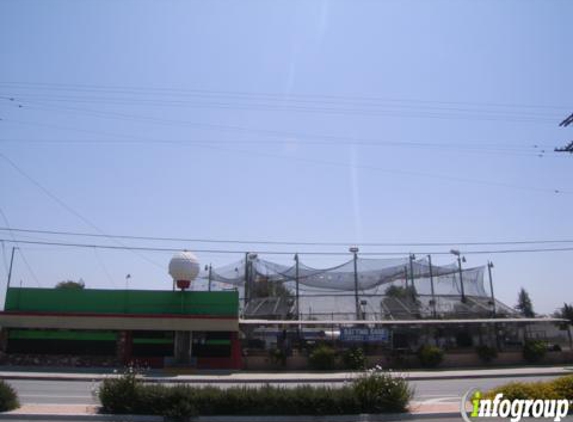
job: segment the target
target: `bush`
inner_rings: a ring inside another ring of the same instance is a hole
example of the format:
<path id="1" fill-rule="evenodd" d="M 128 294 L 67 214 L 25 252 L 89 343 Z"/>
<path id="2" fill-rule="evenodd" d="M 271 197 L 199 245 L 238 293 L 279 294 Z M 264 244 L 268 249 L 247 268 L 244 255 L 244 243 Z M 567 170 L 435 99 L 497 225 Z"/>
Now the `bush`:
<path id="1" fill-rule="evenodd" d="M 479 357 L 482 362 L 487 363 L 492 362 L 497 356 L 498 355 L 497 350 L 495 347 L 491 347 L 486 345 L 481 345 L 476 348 L 476 351 Z"/>
<path id="2" fill-rule="evenodd" d="M 116 414 L 127 414 L 137 412 L 138 403 L 138 399 L 141 395 L 139 391 L 140 385 L 137 381 L 137 374 L 130 369 L 120 377 L 116 378 L 109 378 L 104 380 L 98 390 L 98 395 L 103 406 L 103 411 Z"/>
<path id="3" fill-rule="evenodd" d="M 541 361 L 545 355 L 547 351 L 546 345 L 543 341 L 537 340 L 530 340 L 526 341 L 523 347 L 523 356 L 527 361 L 531 363 L 535 363 Z"/>
<path id="4" fill-rule="evenodd" d="M 417 355 L 420 362 L 422 366 L 430 368 L 436 367 L 442 362 L 444 354 L 443 350 L 438 347 L 429 345 L 422 345 L 418 351 Z"/>
<path id="5" fill-rule="evenodd" d="M 361 370 L 365 368 L 366 360 L 365 354 L 361 348 L 353 348 L 345 351 L 342 356 L 342 361 L 345 369 L 356 370 Z"/>
<path id="6" fill-rule="evenodd" d="M 400 377 L 394 377 L 387 373 L 381 373 L 371 372 L 357 378 L 353 383 L 354 390 L 361 405 L 363 413 L 402 412 L 406 412 L 409 402 L 413 395 L 413 392 L 404 378 Z"/>
<path id="7" fill-rule="evenodd" d="M 490 391 L 486 395 L 487 398 L 494 398 L 497 393 L 502 393 L 505 399 L 511 400 L 520 399 L 558 399 L 555 392 L 550 383 L 542 382 L 533 382 L 529 383 L 521 382 L 512 382 L 496 388 Z"/>
<path id="8" fill-rule="evenodd" d="M 560 398 L 564 398 L 569 400 L 573 400 L 573 375 L 567 375 L 569 376 L 564 376 L 556 379 L 551 382 L 551 385 L 556 394 Z"/>
<path id="9" fill-rule="evenodd" d="M 19 399 L 15 390 L 9 384 L 2 380 L 0 380 L 0 412 L 10 411 L 20 407 Z"/>
<path id="10" fill-rule="evenodd" d="M 319 345 L 312 351 L 309 357 L 309 365 L 312 369 L 319 370 L 332 370 L 335 368 L 336 358 L 336 353 L 334 349 L 326 345 Z"/>
<path id="11" fill-rule="evenodd" d="M 412 392 L 403 378 L 371 372 L 340 388 L 305 386 L 290 388 L 266 385 L 262 387 L 233 387 L 227 388 L 155 385 L 145 384 L 129 373 L 116 380 L 105 380 L 99 394 L 103 410 L 110 413 L 124 413 L 161 415 L 173 419 L 184 420 L 196 415 L 324 415 L 397 412 L 406 411 Z M 123 391 L 126 387 L 130 389 L 129 398 L 130 402 L 121 404 L 117 397 L 128 397 Z"/>

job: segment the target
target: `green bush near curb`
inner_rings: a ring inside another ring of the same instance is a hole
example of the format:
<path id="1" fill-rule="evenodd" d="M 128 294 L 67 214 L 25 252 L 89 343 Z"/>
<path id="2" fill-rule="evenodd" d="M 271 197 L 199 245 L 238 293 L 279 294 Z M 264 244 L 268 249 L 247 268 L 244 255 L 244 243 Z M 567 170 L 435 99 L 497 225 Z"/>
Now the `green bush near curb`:
<path id="1" fill-rule="evenodd" d="M 335 350 L 331 347 L 324 344 L 320 344 L 310 353 L 309 358 L 309 365 L 311 369 L 318 370 L 333 370 L 336 365 L 336 359 L 337 355 Z"/>
<path id="2" fill-rule="evenodd" d="M 524 343 L 523 349 L 523 355 L 524 359 L 531 363 L 536 363 L 542 360 L 545 355 L 547 351 L 547 348 L 544 342 L 539 340 L 529 340 Z"/>
<path id="3" fill-rule="evenodd" d="M 306 386 L 300 386 L 292 388 L 271 386 L 253 387 L 246 386 L 226 388 L 208 387 L 194 387 L 186 385 L 171 386 L 144 383 L 133 374 L 126 374 L 118 378 L 104 380 L 98 392 L 103 412 L 115 414 L 135 414 L 162 415 L 175 419 L 184 419 L 199 415 L 321 415 L 402 412 L 406 412 L 412 393 L 407 381 L 400 377 L 394 377 L 387 373 L 369 372 L 339 388 Z"/>
<path id="4" fill-rule="evenodd" d="M 495 347 L 491 347 L 486 345 L 481 345 L 477 347 L 476 346 L 476 351 L 481 361 L 485 363 L 489 363 L 493 361 L 498 355 L 497 349 Z"/>
<path id="5" fill-rule="evenodd" d="M 555 399 L 564 399 L 573 400 L 573 375 L 567 375 L 550 381 L 534 382 L 511 382 L 491 390 L 486 393 L 486 398 L 492 398 L 499 393 L 503 394 L 504 399 L 514 400 L 515 399 L 534 399 L 548 400 Z"/>
<path id="6" fill-rule="evenodd" d="M 424 345 L 420 347 L 417 353 L 418 358 L 422 366 L 429 368 L 433 368 L 436 367 L 443 361 L 444 353 L 442 349 L 436 346 Z"/>
<path id="7" fill-rule="evenodd" d="M 355 347 L 347 350 L 343 352 L 342 357 L 342 361 L 344 369 L 355 370 L 361 370 L 365 369 L 366 363 L 366 357 L 363 350 L 361 348 Z"/>
<path id="8" fill-rule="evenodd" d="M 16 391 L 10 385 L 3 380 L 0 380 L 0 412 L 10 411 L 16 409 L 20 406 L 19 400 Z"/>

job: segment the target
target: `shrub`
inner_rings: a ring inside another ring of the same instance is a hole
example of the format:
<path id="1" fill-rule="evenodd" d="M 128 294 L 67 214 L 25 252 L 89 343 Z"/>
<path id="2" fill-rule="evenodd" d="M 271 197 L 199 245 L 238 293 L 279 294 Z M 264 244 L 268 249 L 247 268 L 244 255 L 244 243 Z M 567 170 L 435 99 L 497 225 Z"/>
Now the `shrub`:
<path id="1" fill-rule="evenodd" d="M 287 360 L 287 356 L 286 351 L 280 349 L 275 347 L 269 350 L 269 356 L 272 364 L 276 366 L 282 366 L 282 367 L 286 366 Z"/>
<path id="2" fill-rule="evenodd" d="M 537 340 L 530 340 L 526 341 L 523 347 L 523 356 L 527 361 L 531 363 L 535 363 L 541 361 L 545 355 L 547 351 L 546 345 L 543 341 Z"/>
<path id="3" fill-rule="evenodd" d="M 10 411 L 20 407 L 19 399 L 15 390 L 9 384 L 2 380 L 0 380 L 0 412 Z"/>
<path id="4" fill-rule="evenodd" d="M 476 348 L 476 351 L 481 361 L 485 363 L 488 363 L 494 360 L 497 356 L 498 355 L 497 350 L 495 347 L 491 347 L 486 345 L 481 345 Z"/>
<path id="5" fill-rule="evenodd" d="M 417 355 L 420 362 L 422 366 L 432 368 L 438 366 L 442 362 L 444 353 L 443 350 L 438 347 L 429 345 L 422 345 L 418 351 Z"/>
<path id="6" fill-rule="evenodd" d="M 353 348 L 345 351 L 342 356 L 342 360 L 344 368 L 354 370 L 361 370 L 365 368 L 366 360 L 365 354 L 361 348 Z"/>
<path id="7" fill-rule="evenodd" d="M 505 399 L 511 400 L 518 399 L 557 399 L 556 394 L 550 383 L 542 382 L 534 382 L 530 383 L 520 382 L 512 382 L 496 388 L 490 391 L 485 395 L 489 398 L 493 398 L 497 393 L 502 393 Z"/>
<path id="8" fill-rule="evenodd" d="M 362 413 L 407 412 L 408 404 L 414 393 L 404 378 L 395 376 L 388 373 L 371 372 L 361 376 L 353 382 L 354 391 L 361 405 Z"/>
<path id="9" fill-rule="evenodd" d="M 326 345 L 319 345 L 312 351 L 309 357 L 309 364 L 312 369 L 319 370 L 331 370 L 335 368 L 336 358 L 336 353 L 334 349 Z"/>
<path id="10" fill-rule="evenodd" d="M 556 379 L 551 381 L 551 385 L 556 394 L 560 398 L 564 398 L 569 400 L 573 400 L 573 375 L 568 375 Z"/>
<path id="11" fill-rule="evenodd" d="M 544 400 L 557 399 L 562 399 L 573 400 L 573 375 L 568 375 L 550 381 L 525 383 L 523 382 L 512 382 L 494 389 L 486 393 L 486 398 L 493 398 L 497 393 L 502 393 L 506 399 L 512 400 L 515 399 L 540 399 Z"/>
<path id="12" fill-rule="evenodd" d="M 103 410 L 110 413 L 124 413 L 162 415 L 170 419 L 185 420 L 196 415 L 323 415 L 398 412 L 405 411 L 412 394 L 407 382 L 402 378 L 374 372 L 371 372 L 340 388 L 305 386 L 289 388 L 266 385 L 262 387 L 234 387 L 226 388 L 156 385 L 145 384 L 131 374 L 126 374 L 117 379 L 105 380 L 99 394 Z M 125 401 L 127 396 L 131 402 L 120 404 L 119 396 Z M 130 389 L 129 395 L 121 390 Z"/>
<path id="13" fill-rule="evenodd" d="M 137 379 L 137 373 L 131 366 L 119 378 L 108 378 L 103 381 L 98 391 L 98 395 L 102 403 L 104 411 L 117 414 L 127 414 L 132 413 L 138 408 L 138 399 L 141 395 L 139 390 L 141 386 Z"/>

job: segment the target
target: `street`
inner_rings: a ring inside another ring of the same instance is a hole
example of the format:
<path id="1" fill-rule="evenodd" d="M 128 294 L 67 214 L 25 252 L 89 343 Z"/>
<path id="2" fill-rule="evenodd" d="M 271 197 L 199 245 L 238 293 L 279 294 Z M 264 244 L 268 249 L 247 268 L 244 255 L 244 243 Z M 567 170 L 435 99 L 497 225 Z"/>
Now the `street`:
<path id="1" fill-rule="evenodd" d="M 22 404 L 98 404 L 99 402 L 92 392 L 97 386 L 98 382 L 73 381 L 9 380 L 9 383 L 17 390 Z M 410 382 L 415 391 L 414 401 L 436 403 L 459 402 L 461 395 L 470 389 L 476 388 L 486 390 L 511 381 L 523 380 L 529 382 L 547 380 L 556 377 L 546 376 L 539 377 L 521 377 L 509 378 L 505 377 L 472 379 L 427 380 L 419 381 Z M 225 388 L 241 385 L 230 383 L 215 384 Z M 286 387 L 291 387 L 302 384 L 291 383 L 277 384 Z M 251 386 L 261 385 L 263 384 L 247 384 Z M 208 384 L 192 384 L 198 386 Z M 342 385 L 337 383 L 332 385 Z"/>

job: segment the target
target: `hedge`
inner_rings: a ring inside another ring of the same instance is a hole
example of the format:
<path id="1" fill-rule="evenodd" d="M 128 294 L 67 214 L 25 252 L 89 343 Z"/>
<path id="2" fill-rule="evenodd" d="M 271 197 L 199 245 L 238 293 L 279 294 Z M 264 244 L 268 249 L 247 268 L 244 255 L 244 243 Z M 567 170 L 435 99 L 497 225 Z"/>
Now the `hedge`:
<path id="1" fill-rule="evenodd" d="M 197 387 L 186 385 L 173 386 L 158 384 L 145 384 L 132 372 L 117 378 L 105 379 L 99 389 L 98 394 L 104 412 L 116 414 L 137 414 L 160 415 L 178 418 L 192 417 L 198 415 L 323 415 L 401 412 L 406 412 L 413 393 L 405 379 L 378 372 L 369 372 L 338 388 L 331 387 L 299 386 L 292 388 L 266 385 L 261 387 L 244 386 L 227 388 L 207 387 Z"/>
<path id="2" fill-rule="evenodd" d="M 550 381 L 534 382 L 512 382 L 493 389 L 487 392 L 486 397 L 491 399 L 501 392 L 504 398 L 511 400 L 516 399 L 540 399 L 544 400 L 559 399 L 564 399 L 573 400 L 573 375 L 567 375 Z"/>

